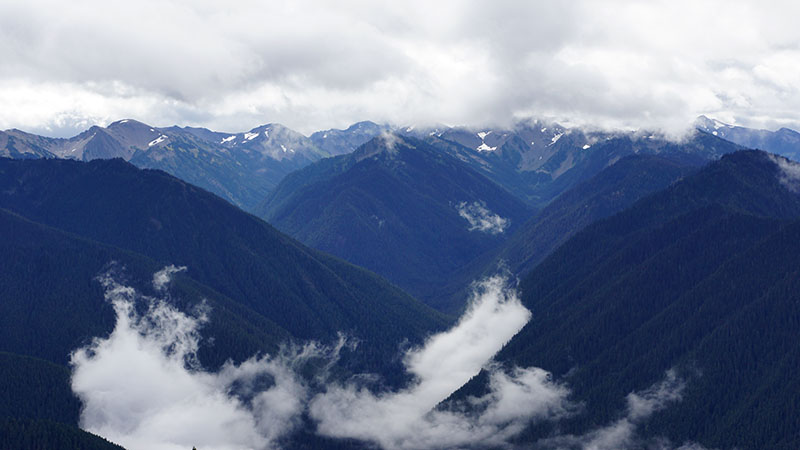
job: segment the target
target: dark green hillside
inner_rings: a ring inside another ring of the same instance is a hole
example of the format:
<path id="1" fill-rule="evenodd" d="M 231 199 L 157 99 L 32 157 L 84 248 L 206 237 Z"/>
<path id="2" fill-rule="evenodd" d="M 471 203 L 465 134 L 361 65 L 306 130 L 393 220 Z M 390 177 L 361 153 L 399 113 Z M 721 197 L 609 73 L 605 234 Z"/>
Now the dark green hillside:
<path id="1" fill-rule="evenodd" d="M 519 229 L 503 246 L 499 259 L 505 261 L 514 274 L 525 274 L 576 232 L 597 220 L 607 217 L 626 208 L 642 197 L 665 188 L 675 181 L 696 170 L 697 166 L 674 160 L 667 156 L 645 155 L 634 155 L 623 159 L 605 169 L 592 178 L 559 196 L 543 210 Z"/>
<path id="2" fill-rule="evenodd" d="M 505 267 L 515 276 L 521 276 L 528 273 L 554 250 L 583 228 L 600 219 L 608 217 L 626 208 L 642 197 L 665 188 L 673 182 L 697 169 L 696 165 L 674 155 L 633 155 L 622 159 L 588 180 L 565 192 L 523 225 L 496 251 L 494 257 L 476 261 L 468 266 L 436 295 L 434 306 L 443 311 L 454 312 L 463 307 L 465 288 L 469 281 L 493 274 L 501 267 Z"/>
<path id="3" fill-rule="evenodd" d="M 446 323 L 440 316 L 373 274 L 307 248 L 278 232 L 262 221 L 241 211 L 215 196 L 159 171 L 140 170 L 120 160 L 81 162 L 57 160 L 13 161 L 4 159 L 0 163 L 0 205 L 32 220 L 74 233 L 95 241 L 132 251 L 155 261 L 157 269 L 166 263 L 189 266 L 188 277 L 232 300 L 238 308 L 256 313 L 253 317 L 274 323 L 295 338 L 333 339 L 339 331 L 347 332 L 362 340 L 359 356 L 365 364 L 376 370 L 393 357 L 399 343 L 407 339 L 418 342 L 431 331 L 440 328 Z M 59 263 L 42 269 L 45 277 L 63 269 Z M 98 272 L 84 267 L 86 286 Z M 95 259 L 96 268 L 109 261 L 100 256 Z"/>
<path id="4" fill-rule="evenodd" d="M 39 359 L 0 351 L 0 420 L 11 418 L 24 419 L 39 419 L 68 424 L 77 424 L 81 406 L 78 399 L 74 397 L 70 388 L 70 373 L 68 367 Z"/>
<path id="5" fill-rule="evenodd" d="M 660 379 L 668 368 L 679 367 L 687 378 L 688 388 L 683 401 L 654 416 L 642 432 L 646 435 L 668 437 L 674 442 L 695 441 L 711 448 L 796 448 L 800 443 L 800 424 L 794 412 L 800 400 L 797 382 L 800 377 L 800 301 L 797 258 L 800 253 L 800 197 L 781 184 L 779 168 L 764 152 L 747 151 L 731 154 L 661 192 L 640 200 L 630 209 L 583 229 L 542 262 L 521 284 L 522 300 L 534 315 L 526 326 L 496 357 L 506 364 L 543 367 L 569 383 L 576 399 L 585 403 L 585 413 L 562 424 L 562 432 L 579 433 L 614 421 L 624 409 L 626 393 L 643 389 Z M 461 392 L 474 392 L 480 384 L 479 378 Z"/>
<path id="6" fill-rule="evenodd" d="M 64 448 L 87 449 L 117 449 L 121 448 L 87 432 L 80 430 L 77 426 L 81 403 L 73 395 L 70 388 L 70 372 L 66 367 L 39 359 L 4 352 L 0 352 L 0 449 L 41 449 Z"/>
<path id="7" fill-rule="evenodd" d="M 30 221 L 4 210 L 0 210 L 0 255 L 0 348 L 0 438 L 1 448 L 103 448 L 104 443 L 92 444 L 97 438 L 77 429 L 80 404 L 70 390 L 70 374 L 67 364 L 70 352 L 90 342 L 93 337 L 107 335 L 113 327 L 115 318 L 111 307 L 103 298 L 103 292 L 95 277 L 109 268 L 109 261 L 117 261 L 126 282 L 147 292 L 154 271 L 162 267 L 148 258 L 71 235 Z M 205 365 L 216 367 L 228 359 L 240 361 L 259 352 L 273 352 L 290 337 L 289 333 L 262 316 L 179 274 L 172 289 L 174 304 L 186 310 L 203 299 L 209 307 L 210 320 L 202 329 L 200 359 Z"/>
<path id="8" fill-rule="evenodd" d="M 375 275 L 330 256 L 309 249 L 274 230 L 271 226 L 210 194 L 159 171 L 140 170 L 120 160 L 85 162 L 59 160 L 0 160 L 0 168 L 0 284 L 0 410 L 2 443 L 15 448 L 98 448 L 92 437 L 76 428 L 80 405 L 70 392 L 67 364 L 70 352 L 111 331 L 116 318 L 95 277 L 110 269 L 144 294 L 153 294 L 152 274 L 167 264 L 186 265 L 190 270 L 176 275 L 170 288 L 172 304 L 187 312 L 202 300 L 209 306 L 209 321 L 201 328 L 200 363 L 213 369 L 229 359 L 240 361 L 256 354 L 274 353 L 282 343 L 310 338 L 330 342 L 340 330 L 359 340 L 357 352 L 345 352 L 337 371 L 381 373 L 390 385 L 405 379 L 398 356 L 401 344 L 420 343 L 428 334 L 447 325 L 444 318 Z"/>
<path id="9" fill-rule="evenodd" d="M 0 210 L 0 229 L 5 238 L 0 244 L 4 258 L 0 259 L 0 283 L 4 288 L 0 296 L 0 350 L 34 356 L 65 365 L 72 350 L 89 342 L 92 337 L 108 335 L 116 320 L 111 306 L 104 300 L 101 286 L 94 278 L 109 268 L 109 262 L 116 262 L 129 283 L 147 292 L 154 272 L 162 267 L 148 258 L 91 241 L 31 222 L 9 212 Z M 205 363 L 215 366 L 230 358 L 242 360 L 259 351 L 273 351 L 291 335 L 271 320 L 179 274 L 173 289 L 176 303 L 185 309 L 204 299 L 211 308 L 211 320 L 203 329 L 204 338 L 215 341 L 215 346 L 203 346 L 200 357 Z"/>
<path id="10" fill-rule="evenodd" d="M 120 450 L 124 447 L 111 443 L 103 438 L 73 427 L 58 423 L 41 420 L 0 419 L 0 448 L 9 449 L 43 450 L 58 449 L 91 450 Z"/>
<path id="11" fill-rule="evenodd" d="M 278 228 L 310 246 L 330 253 L 379 273 L 413 294 L 424 297 L 465 264 L 501 243 L 507 234 L 528 218 L 530 211 L 522 202 L 460 161 L 416 139 L 396 136 L 391 139 L 380 137 L 367 143 L 352 154 L 321 161 L 288 176 L 268 199 L 264 208 L 264 217 Z M 470 228 L 470 222 L 459 214 L 459 204 L 471 205 L 476 202 L 508 222 L 503 232 L 494 234 Z"/>

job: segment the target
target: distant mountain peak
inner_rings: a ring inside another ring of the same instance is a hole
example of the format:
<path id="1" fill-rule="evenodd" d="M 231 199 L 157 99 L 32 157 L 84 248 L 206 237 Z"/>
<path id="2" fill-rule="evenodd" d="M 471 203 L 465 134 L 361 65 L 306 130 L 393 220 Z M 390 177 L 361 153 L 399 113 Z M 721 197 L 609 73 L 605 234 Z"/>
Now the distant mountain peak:
<path id="1" fill-rule="evenodd" d="M 359 147 L 376 136 L 384 132 L 391 130 L 391 126 L 384 124 L 379 124 L 369 121 L 361 121 L 351 125 L 345 129 L 330 129 L 315 132 L 308 138 L 321 150 L 332 156 L 351 153 Z"/>
<path id="2" fill-rule="evenodd" d="M 343 131 L 357 131 L 362 130 L 366 128 L 380 128 L 381 126 L 374 122 L 366 120 L 368 121 L 360 121 L 355 123 L 351 125 Z"/>
<path id="3" fill-rule="evenodd" d="M 287 133 L 295 135 L 303 135 L 279 123 L 267 123 L 254 128 L 249 131 L 252 132 L 276 132 Z"/>
<path id="4" fill-rule="evenodd" d="M 715 119 L 710 118 L 704 115 L 700 115 L 695 121 L 695 125 L 696 127 L 704 129 L 704 131 L 709 131 L 717 130 L 723 128 L 732 128 L 733 126 Z"/>
<path id="5" fill-rule="evenodd" d="M 385 154 L 391 157 L 397 155 L 399 151 L 406 150 L 415 149 L 417 145 L 408 138 L 393 132 L 384 132 L 361 146 L 353 152 L 353 156 L 357 162 L 364 160 L 377 155 Z"/>
<path id="6" fill-rule="evenodd" d="M 150 126 L 142 122 L 132 119 L 122 119 L 111 123 L 106 128 L 113 128 L 123 126 L 135 126 L 150 127 Z"/>

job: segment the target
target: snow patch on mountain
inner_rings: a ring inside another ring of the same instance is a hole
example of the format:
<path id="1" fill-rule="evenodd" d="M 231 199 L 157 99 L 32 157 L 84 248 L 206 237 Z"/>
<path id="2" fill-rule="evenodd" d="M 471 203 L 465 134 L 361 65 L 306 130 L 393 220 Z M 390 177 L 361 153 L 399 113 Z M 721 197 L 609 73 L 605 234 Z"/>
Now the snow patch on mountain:
<path id="1" fill-rule="evenodd" d="M 483 151 L 493 151 L 497 149 L 497 146 L 492 147 L 488 145 L 485 143 L 485 139 L 488 135 L 492 133 L 492 131 L 482 131 L 484 132 L 479 132 L 475 134 L 481 139 L 481 143 L 477 148 L 476 146 L 476 150 L 480 152 Z"/>
<path id="2" fill-rule="evenodd" d="M 162 134 L 157 138 L 148 143 L 148 147 L 151 147 L 159 144 L 163 142 L 169 138 L 167 136 Z"/>

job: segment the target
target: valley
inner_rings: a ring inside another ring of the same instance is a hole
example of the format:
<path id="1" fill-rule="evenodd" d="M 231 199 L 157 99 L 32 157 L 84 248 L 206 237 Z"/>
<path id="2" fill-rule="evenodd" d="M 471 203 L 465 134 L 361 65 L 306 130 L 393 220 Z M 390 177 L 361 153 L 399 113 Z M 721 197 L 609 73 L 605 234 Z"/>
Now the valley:
<path id="1" fill-rule="evenodd" d="M 592 448 L 605 433 L 616 432 L 611 446 L 692 445 L 696 448 L 748 448 L 748 442 L 769 442 L 771 448 L 793 448 L 798 425 L 792 417 L 798 355 L 791 343 L 800 318 L 794 287 L 795 224 L 800 219 L 799 164 L 780 155 L 748 149 L 700 127 L 681 141 L 641 134 L 586 132 L 529 120 L 505 131 L 394 128 L 366 122 L 305 137 L 273 124 L 234 135 L 181 127 L 160 129 L 122 120 L 63 141 L 8 130 L 0 166 L 0 249 L 0 327 L 2 443 L 13 446 L 74 444 L 86 448 L 116 448 L 110 441 L 135 448 L 161 446 L 159 438 L 219 446 L 232 423 L 240 430 L 233 447 L 332 448 L 423 448 L 531 446 L 535 448 Z M 306 156 L 260 179 L 247 208 L 209 185 L 234 193 L 236 166 L 259 173 L 261 164 L 284 164 L 283 148 Z M 213 403 L 216 416 L 187 415 L 190 426 L 166 432 L 178 404 L 191 411 Z M 162 392 L 160 402 L 129 396 L 134 391 Z M 76 156 L 59 150 L 82 141 Z M 98 385 L 115 395 L 98 397 Z M 772 148 L 792 157 L 794 148 Z"/>

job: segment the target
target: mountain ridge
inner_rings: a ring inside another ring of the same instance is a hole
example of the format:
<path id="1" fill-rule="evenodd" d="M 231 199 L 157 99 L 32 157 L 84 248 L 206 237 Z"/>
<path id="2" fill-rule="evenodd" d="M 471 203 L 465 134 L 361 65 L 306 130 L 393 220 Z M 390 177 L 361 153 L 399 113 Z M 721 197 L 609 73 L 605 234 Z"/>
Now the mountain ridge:
<path id="1" fill-rule="evenodd" d="M 460 161 L 417 139 L 390 134 L 373 138 L 350 154 L 323 160 L 290 175 L 280 184 L 263 205 L 262 216 L 279 228 L 311 246 L 333 254 L 382 274 L 413 294 L 422 295 L 451 271 L 488 250 L 529 216 L 530 210 L 519 200 Z"/>
<path id="2" fill-rule="evenodd" d="M 800 427 L 789 415 L 797 396 L 785 390 L 797 376 L 799 353 L 783 342 L 795 332 L 800 311 L 793 287 L 797 285 L 796 252 L 800 220 L 800 196 L 786 184 L 779 158 L 760 151 L 742 151 L 730 154 L 661 191 L 642 198 L 628 209 L 583 228 L 542 262 L 520 284 L 521 300 L 532 313 L 532 320 L 495 356 L 499 364 L 541 367 L 568 383 L 576 399 L 583 401 L 587 412 L 559 424 L 563 433 L 579 435 L 603 423 L 613 423 L 625 407 L 625 396 L 652 384 L 673 368 L 685 374 L 686 392 L 676 404 L 654 415 L 642 430 L 648 437 L 664 436 L 674 442 L 694 441 L 705 446 L 752 448 L 794 448 Z M 469 382 L 458 395 L 476 395 L 485 381 L 485 374 Z M 526 439 L 537 440 L 537 431 L 532 430 Z"/>

